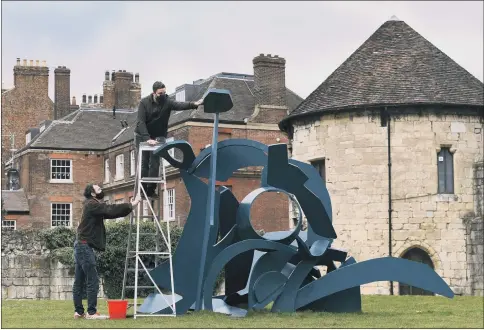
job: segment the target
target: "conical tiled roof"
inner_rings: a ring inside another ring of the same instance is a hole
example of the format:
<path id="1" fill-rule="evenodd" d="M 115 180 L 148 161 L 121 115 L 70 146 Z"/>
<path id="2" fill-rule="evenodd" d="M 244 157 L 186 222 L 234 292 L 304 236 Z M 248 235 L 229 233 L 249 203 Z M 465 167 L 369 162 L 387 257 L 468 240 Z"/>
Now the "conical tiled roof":
<path id="1" fill-rule="evenodd" d="M 393 19 L 386 22 L 291 113 L 280 123 L 282 129 L 290 119 L 312 113 L 382 105 L 406 105 L 427 104 L 483 106 L 483 83 L 476 78 L 446 55 L 404 22 L 397 19 Z"/>

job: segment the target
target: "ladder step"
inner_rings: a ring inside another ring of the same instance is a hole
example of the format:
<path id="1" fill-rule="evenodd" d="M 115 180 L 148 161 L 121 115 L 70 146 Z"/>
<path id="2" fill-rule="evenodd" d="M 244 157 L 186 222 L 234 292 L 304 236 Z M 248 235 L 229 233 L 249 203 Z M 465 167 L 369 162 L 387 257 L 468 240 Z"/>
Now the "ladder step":
<path id="1" fill-rule="evenodd" d="M 156 289 L 156 287 L 154 286 L 139 286 L 136 288 L 141 289 Z M 127 286 L 124 288 L 129 289 L 135 289 L 135 286 Z"/>
<path id="2" fill-rule="evenodd" d="M 140 182 L 145 183 L 164 183 L 164 179 L 160 177 L 145 177 L 141 179 Z"/>
<path id="3" fill-rule="evenodd" d="M 139 233 L 139 236 L 156 236 L 160 234 L 154 233 Z"/>
<path id="4" fill-rule="evenodd" d="M 137 270 L 134 268 L 129 268 L 126 270 L 134 272 L 135 271 Z M 139 266 L 138 271 L 144 271 L 144 270 L 141 266 L 140 268 Z M 148 271 L 151 271 L 155 268 L 147 268 Z"/>
<path id="5" fill-rule="evenodd" d="M 157 258 L 170 258 L 169 253 L 163 254 L 159 253 L 161 252 L 153 253 L 144 253 L 138 252 L 138 255 L 153 255 Z M 131 251 L 128 253 L 132 254 L 127 257 L 132 258 L 136 257 L 136 253 L 135 251 Z"/>

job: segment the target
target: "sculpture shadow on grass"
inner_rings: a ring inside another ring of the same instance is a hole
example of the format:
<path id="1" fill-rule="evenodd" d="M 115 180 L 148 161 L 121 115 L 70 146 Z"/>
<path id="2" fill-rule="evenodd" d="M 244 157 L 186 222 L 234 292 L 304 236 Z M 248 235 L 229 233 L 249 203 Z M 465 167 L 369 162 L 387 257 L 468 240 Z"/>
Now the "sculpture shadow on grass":
<path id="1" fill-rule="evenodd" d="M 332 222 L 331 199 L 321 178 L 314 166 L 287 158 L 287 146 L 283 144 L 267 145 L 249 140 L 229 139 L 218 143 L 218 152 L 216 180 L 226 182 L 237 170 L 251 166 L 262 166 L 261 187 L 250 193 L 239 203 L 228 188 L 222 186 L 216 191 L 214 224 L 210 227 L 207 251 L 202 249 L 202 233 L 206 222 L 207 194 L 207 184 L 201 179 L 209 179 L 211 148 L 204 149 L 196 158 L 187 141 L 173 141 L 160 147 L 154 154 L 165 158 L 171 165 L 179 169 L 191 199 L 191 208 L 181 237 L 173 257 L 174 282 L 177 314 L 184 314 L 193 308 L 198 295 L 197 280 L 202 269 L 200 262 L 204 253 L 206 262 L 203 277 L 203 309 L 243 317 L 248 310 L 259 310 L 272 303 L 272 312 L 294 312 L 300 310 L 339 312 L 361 312 L 360 286 L 375 281 L 397 281 L 452 298 L 454 293 L 438 274 L 427 265 L 399 258 L 385 257 L 357 263 L 355 259 L 346 257 L 348 252 L 331 247 L 333 240 L 337 238 Z M 308 222 L 307 230 L 301 231 L 302 219 L 299 215 L 297 224 L 293 231 L 271 232 L 260 236 L 251 224 L 250 215 L 252 205 L 260 193 L 274 191 L 286 194 L 299 209 L 298 215 L 304 213 Z M 172 313 L 167 301 L 152 293 L 138 310 L 143 313 Z M 168 290 L 170 286 L 169 263 L 163 263 L 149 273 L 158 285 Z M 217 275 L 225 269 L 225 295 L 213 297 Z M 174 160 L 167 151 L 177 147 L 183 154 L 183 161 Z M 323 276 L 318 269 L 321 266 L 327 266 L 327 273 Z"/>

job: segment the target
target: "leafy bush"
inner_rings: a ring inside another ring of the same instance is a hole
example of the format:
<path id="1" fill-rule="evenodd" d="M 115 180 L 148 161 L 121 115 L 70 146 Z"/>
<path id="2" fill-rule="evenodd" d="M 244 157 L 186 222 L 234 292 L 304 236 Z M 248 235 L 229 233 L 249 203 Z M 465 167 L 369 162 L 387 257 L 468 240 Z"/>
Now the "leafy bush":
<path id="1" fill-rule="evenodd" d="M 111 299 L 119 299 L 121 295 L 125 263 L 126 259 L 126 251 L 129 234 L 129 221 L 120 222 L 108 223 L 106 226 L 106 234 L 107 238 L 106 249 L 104 252 L 96 252 L 98 273 L 102 277 L 104 286 L 104 293 Z M 51 252 L 53 258 L 63 264 L 74 268 L 73 246 L 76 236 L 75 230 L 71 228 L 61 227 L 58 227 L 41 232 L 41 236 L 46 246 Z M 154 251 L 156 247 L 156 236 L 140 236 L 139 247 L 139 251 Z M 172 252 L 174 252 L 181 236 L 183 228 L 176 226 L 170 226 Z M 155 223 L 150 222 L 140 223 L 140 233 L 156 233 Z M 150 269 L 155 267 L 155 255 L 145 255 L 140 257 L 147 268 Z M 138 285 L 143 286 L 153 286 L 148 276 L 140 276 Z M 136 241 L 136 226 L 132 226 L 131 249 L 134 252 Z M 158 237 L 159 250 L 166 252 L 167 248 L 161 233 Z M 134 271 L 128 272 L 127 286 L 134 285 Z M 154 291 L 153 289 L 138 290 L 138 296 L 142 297 Z M 126 297 L 134 297 L 134 289 L 126 289 Z M 218 277 L 216 287 L 223 281 L 223 271 Z M 128 263 L 128 268 L 135 268 L 134 257 Z M 166 233 L 166 229 L 165 224 L 162 224 L 163 233 Z M 145 271 L 140 271 L 138 275 L 144 275 Z M 164 261 L 161 259 L 158 264 Z"/>

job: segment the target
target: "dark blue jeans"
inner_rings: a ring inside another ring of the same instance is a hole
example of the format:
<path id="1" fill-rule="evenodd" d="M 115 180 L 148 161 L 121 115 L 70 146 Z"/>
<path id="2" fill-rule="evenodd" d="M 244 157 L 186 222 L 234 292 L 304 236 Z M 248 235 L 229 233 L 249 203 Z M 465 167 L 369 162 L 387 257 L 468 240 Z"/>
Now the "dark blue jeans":
<path id="1" fill-rule="evenodd" d="M 97 313 L 97 297 L 99 289 L 99 280 L 96 265 L 96 261 L 94 251 L 88 244 L 76 241 L 74 245 L 75 273 L 75 278 L 73 286 L 73 296 L 75 311 L 76 312 L 81 315 L 84 313 L 84 307 L 82 303 L 82 295 L 83 287 L 86 287 L 88 306 L 87 312 L 91 315 Z"/>

